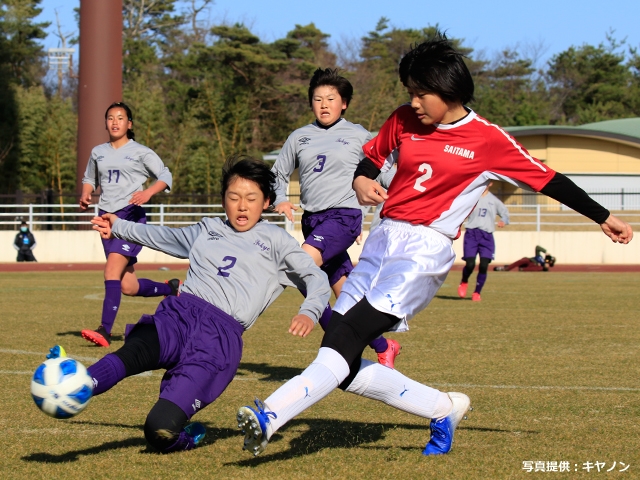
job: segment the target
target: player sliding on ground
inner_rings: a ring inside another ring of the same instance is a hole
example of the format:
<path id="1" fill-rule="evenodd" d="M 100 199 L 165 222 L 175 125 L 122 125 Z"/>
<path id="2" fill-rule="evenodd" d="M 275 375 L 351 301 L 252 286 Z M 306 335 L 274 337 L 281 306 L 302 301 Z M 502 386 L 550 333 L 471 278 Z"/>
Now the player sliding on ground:
<path id="1" fill-rule="evenodd" d="M 335 296 L 339 296 L 343 283 L 354 268 L 347 250 L 361 233 L 362 211 L 351 184 L 354 172 L 363 155 L 362 146 L 371 139 L 371 134 L 360 125 L 351 123 L 342 117 L 349 105 L 353 94 L 353 88 L 350 82 L 332 69 L 317 69 L 311 79 L 308 90 L 308 100 L 316 120 L 312 123 L 296 130 L 290 134 L 274 164 L 273 171 L 277 177 L 275 210 L 293 221 L 294 205 L 286 198 L 287 188 L 291 176 L 297 167 L 300 179 L 300 205 L 304 210 L 302 218 L 302 230 L 305 239 L 302 248 L 311 255 L 315 262 L 327 275 Z M 372 340 L 369 346 L 376 351 L 379 363 L 392 368 L 401 348 L 398 342 L 380 337 Z M 331 316 L 331 309 L 328 305 L 319 322 L 325 331 Z"/>
<path id="2" fill-rule="evenodd" d="M 343 286 L 317 357 L 307 369 L 286 383 L 264 401 L 240 408 L 237 414 L 238 425 L 245 433 L 244 447 L 255 455 L 263 451 L 274 433 L 294 417 L 325 397 L 337 387 L 430 420 L 431 436 L 423 451 L 425 455 L 446 454 L 451 448 L 455 430 L 470 406 L 470 397 L 460 392 L 445 393 L 412 380 L 399 372 L 360 358 L 368 341 L 389 330 L 406 330 L 408 321 L 428 305 L 444 281 L 454 261 L 452 243 L 459 233 L 460 225 L 469 214 L 491 180 L 500 180 L 530 187 L 560 201 L 595 221 L 614 242 L 627 243 L 633 238 L 630 226 L 612 215 L 564 176 L 555 172 L 534 158 L 501 128 L 490 123 L 465 106 L 473 97 L 473 81 L 461 55 L 443 35 L 438 33 L 434 38 L 415 47 L 400 60 L 400 77 L 410 96 L 410 103 L 399 107 L 382 126 L 378 136 L 364 146 L 365 159 L 358 166 L 353 184 L 361 205 L 375 205 L 385 200 L 381 223 L 366 240 L 360 260 Z M 387 194 L 375 180 L 388 157 L 398 149 L 398 170 Z M 438 342 L 441 332 L 433 331 L 434 342 Z M 435 366 L 438 356 L 431 356 Z"/>
<path id="3" fill-rule="evenodd" d="M 145 437 L 151 446 L 163 453 L 194 448 L 204 438 L 205 428 L 199 423 L 187 424 L 191 417 L 218 398 L 235 376 L 242 354 L 242 334 L 288 285 L 306 289 L 307 295 L 297 315 L 292 318 L 289 330 L 291 334 L 304 337 L 312 330 L 330 298 L 330 289 L 325 275 L 284 229 L 261 220 L 261 214 L 275 198 L 274 186 L 275 178 L 266 164 L 252 159 L 230 159 L 223 168 L 222 189 L 223 206 L 228 219 L 204 218 L 197 224 L 183 228 L 153 226 L 126 221 L 111 213 L 94 218 L 93 222 L 103 238 L 115 237 L 146 246 L 179 258 L 190 258 L 189 270 L 179 296 L 169 296 L 160 303 L 154 315 L 143 315 L 126 335 L 124 346 L 87 368 L 94 381 L 93 395 L 101 395 L 126 377 L 151 370 L 166 369 L 160 388 L 159 399 L 148 414 L 144 427 Z"/>

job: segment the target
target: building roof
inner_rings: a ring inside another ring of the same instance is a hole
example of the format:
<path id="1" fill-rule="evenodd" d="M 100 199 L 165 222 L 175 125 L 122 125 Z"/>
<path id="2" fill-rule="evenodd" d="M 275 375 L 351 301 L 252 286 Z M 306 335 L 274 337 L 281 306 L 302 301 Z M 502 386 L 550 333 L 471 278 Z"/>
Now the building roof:
<path id="1" fill-rule="evenodd" d="M 549 125 L 531 126 L 507 127 L 504 129 L 517 138 L 520 137 L 538 135 L 558 135 L 575 136 L 604 139 L 634 146 L 640 148 L 640 117 L 632 118 L 612 120 L 587 124 L 579 126 L 555 126 Z"/>

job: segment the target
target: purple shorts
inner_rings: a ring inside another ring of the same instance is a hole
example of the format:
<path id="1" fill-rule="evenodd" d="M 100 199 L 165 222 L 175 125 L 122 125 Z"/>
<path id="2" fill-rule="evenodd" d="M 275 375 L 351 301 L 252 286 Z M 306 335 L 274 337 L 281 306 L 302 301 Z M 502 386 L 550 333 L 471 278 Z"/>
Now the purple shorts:
<path id="1" fill-rule="evenodd" d="M 143 246 L 116 238 L 110 239 L 102 239 L 102 242 L 106 258 L 111 253 L 117 253 L 130 258 L 127 266 L 131 266 L 137 263 L 137 257 Z M 140 206 L 131 204 L 124 208 L 113 213 L 119 218 L 137 223 L 141 223 L 146 224 L 146 214 L 144 209 Z M 99 215 L 106 213 L 111 213 L 100 210 Z"/>
<path id="2" fill-rule="evenodd" d="M 362 213 L 360 209 L 342 208 L 330 209 L 314 213 L 305 211 L 302 217 L 302 229 L 305 243 L 318 249 L 321 253 L 323 261 L 321 268 L 327 275 L 331 286 L 338 282 L 342 276 L 348 276 L 353 269 L 353 265 L 347 251 L 361 232 L 362 220 Z"/>
<path id="3" fill-rule="evenodd" d="M 494 259 L 495 249 L 495 244 L 493 234 L 480 229 L 469 229 L 465 231 L 463 243 L 463 260 L 474 258 L 478 255 L 482 258 Z"/>
<path id="4" fill-rule="evenodd" d="M 162 301 L 153 315 L 142 315 L 138 324 L 155 324 L 158 334 L 161 352 L 158 367 L 167 369 L 161 382 L 159 398 L 165 399 L 179 406 L 189 418 L 219 397 L 233 379 L 237 371 L 242 354 L 243 346 L 242 336 L 244 329 L 240 323 L 220 309 L 200 298 L 187 293 L 182 293 L 178 296 L 169 296 Z"/>

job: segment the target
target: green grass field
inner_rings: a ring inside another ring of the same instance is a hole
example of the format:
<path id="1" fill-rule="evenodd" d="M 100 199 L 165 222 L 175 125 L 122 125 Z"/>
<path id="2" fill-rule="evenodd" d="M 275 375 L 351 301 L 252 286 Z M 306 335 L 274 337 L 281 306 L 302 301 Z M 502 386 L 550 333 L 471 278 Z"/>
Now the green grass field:
<path id="1" fill-rule="evenodd" d="M 0 279 L 0 378 L 3 388 L 0 397 L 0 470 L 5 478 L 83 479 L 88 478 L 388 478 L 485 479 L 518 478 L 640 478 L 639 275 L 632 273 L 490 273 L 481 304 L 456 298 L 459 272 L 453 272 L 429 308 L 412 320 L 407 334 L 389 334 L 404 346 L 396 364 L 398 370 L 425 384 L 447 391 L 463 391 L 471 397 L 474 410 L 458 429 L 452 453 L 441 457 L 423 457 L 421 451 L 429 437 L 428 421 L 338 390 L 277 432 L 264 454 L 255 458 L 241 449 L 242 439 L 234 419 L 237 407 L 267 396 L 286 380 L 300 372 L 316 355 L 322 334 L 319 328 L 304 340 L 287 335 L 288 320 L 296 313 L 301 298 L 297 291 L 286 291 L 246 334 L 244 356 L 236 379 L 216 402 L 194 417 L 209 429 L 203 446 L 189 452 L 161 455 L 147 449 L 142 430 L 146 415 L 157 398 L 161 372 L 129 378 L 107 393 L 92 399 L 86 410 L 71 420 L 55 420 L 38 411 L 29 394 L 31 375 L 51 346 L 58 343 L 87 366 L 122 344 L 123 326 L 154 310 L 159 299 L 124 298 L 114 332 L 116 338 L 110 350 L 92 346 L 80 338 L 80 329 L 98 327 L 103 292 L 101 272 L 51 272 L 43 273 L 3 273 Z M 525 472 L 524 462 L 568 462 L 570 472 Z M 152 271 L 141 274 L 162 281 L 167 272 Z"/>

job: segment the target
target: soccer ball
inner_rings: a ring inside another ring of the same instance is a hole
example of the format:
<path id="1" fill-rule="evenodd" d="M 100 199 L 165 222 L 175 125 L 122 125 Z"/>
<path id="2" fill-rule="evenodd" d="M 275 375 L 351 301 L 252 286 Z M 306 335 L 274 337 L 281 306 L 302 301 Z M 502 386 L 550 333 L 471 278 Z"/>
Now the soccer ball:
<path id="1" fill-rule="evenodd" d="M 65 357 L 60 357 L 47 360 L 36 369 L 31 382 L 31 393 L 35 403 L 44 413 L 57 419 L 69 418 L 81 412 L 87 405 L 93 393 L 93 382 L 85 367 L 79 362 L 71 358 Z"/>

